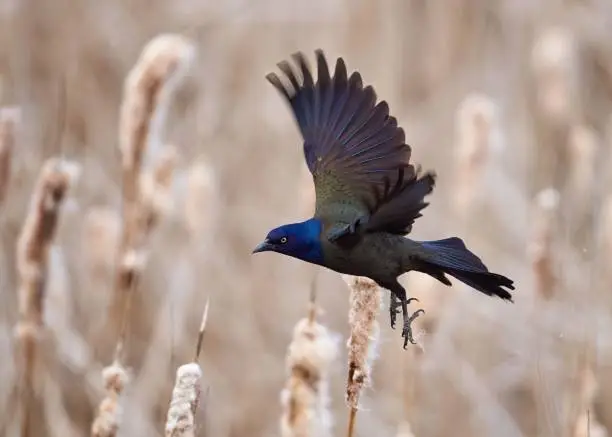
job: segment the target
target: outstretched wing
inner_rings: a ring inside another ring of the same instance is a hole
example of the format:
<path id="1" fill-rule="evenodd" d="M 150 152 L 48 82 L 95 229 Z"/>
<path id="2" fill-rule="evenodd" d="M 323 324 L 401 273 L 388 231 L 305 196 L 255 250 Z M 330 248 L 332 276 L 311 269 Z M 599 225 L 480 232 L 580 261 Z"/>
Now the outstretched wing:
<path id="1" fill-rule="evenodd" d="M 306 60 L 301 52 L 292 56 L 297 65 L 296 72 L 286 60 L 277 64 L 290 83 L 284 83 L 274 72 L 265 76 L 285 97 L 290 104 L 304 140 L 303 146 L 306 163 L 313 176 L 316 194 L 315 216 L 329 223 L 351 223 L 362 217 L 366 217 L 377 208 L 378 195 L 386 191 L 391 181 L 396 181 L 401 169 L 405 179 L 414 179 L 416 170 L 410 163 L 411 148 L 406 143 L 403 129 L 398 127 L 396 119 L 390 115 L 386 101 L 376 102 L 376 94 L 371 86 L 364 87 L 359 73 L 354 71 L 349 78 L 343 58 L 337 58 L 334 74 L 330 76 L 328 65 L 322 50 L 316 50 L 318 78 L 314 81 Z"/>
<path id="2" fill-rule="evenodd" d="M 395 234 L 405 235 L 411 232 L 414 221 L 422 216 L 421 211 L 429 205 L 423 199 L 434 190 L 436 175 L 432 172 L 427 172 L 422 176 L 418 170 L 407 178 L 401 170 L 396 184 L 392 189 L 388 189 L 379 196 L 375 208 L 360 227 L 354 231 L 361 233 L 368 232 L 378 232 L 382 231 Z"/>

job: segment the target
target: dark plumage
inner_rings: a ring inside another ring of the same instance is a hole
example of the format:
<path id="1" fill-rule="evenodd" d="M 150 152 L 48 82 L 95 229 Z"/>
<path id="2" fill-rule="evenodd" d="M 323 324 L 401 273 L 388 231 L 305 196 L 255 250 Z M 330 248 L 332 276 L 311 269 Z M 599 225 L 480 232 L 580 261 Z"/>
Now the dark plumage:
<path id="1" fill-rule="evenodd" d="M 418 242 L 405 237 L 412 229 L 413 224 L 428 204 L 423 200 L 434 188 L 436 175 L 432 172 L 423 173 L 410 162 L 411 148 L 405 142 L 404 131 L 390 114 L 386 101 L 376 102 L 376 94 L 371 86 L 364 86 L 359 72 L 353 72 L 349 77 L 343 58 L 337 59 L 332 77 L 322 51 L 316 50 L 318 77 L 315 83 L 305 58 L 301 53 L 293 55 L 297 70 L 286 61 L 277 64 L 289 82 L 284 82 L 273 72 L 266 77 L 290 104 L 304 140 L 303 148 L 306 163 L 312 175 L 316 193 L 315 215 L 307 221 L 276 227 L 253 252 L 273 251 L 326 267 L 341 273 L 368 277 L 391 291 L 390 315 L 393 328 L 398 308 L 402 308 L 404 347 L 412 340 L 411 323 L 423 310 L 408 316 L 406 291 L 397 280 L 398 276 L 412 270 L 427 274 L 450 286 L 446 273 L 485 294 L 512 301 L 510 293 L 502 287 L 514 290 L 513 281 L 501 275 L 491 273 L 478 257 L 468 250 L 461 239 L 454 237 L 436 241 Z"/>

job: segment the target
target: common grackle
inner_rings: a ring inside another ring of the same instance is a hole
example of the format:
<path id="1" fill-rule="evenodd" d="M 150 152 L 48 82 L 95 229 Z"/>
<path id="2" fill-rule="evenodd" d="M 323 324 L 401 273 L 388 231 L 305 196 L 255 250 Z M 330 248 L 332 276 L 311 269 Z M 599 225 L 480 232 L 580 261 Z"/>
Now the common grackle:
<path id="1" fill-rule="evenodd" d="M 376 94 L 372 87 L 363 85 L 361 75 L 355 71 L 348 77 L 345 61 L 338 57 L 332 77 L 323 52 L 316 49 L 318 77 L 315 83 L 304 54 L 298 53 L 292 55 L 298 70 L 285 60 L 277 65 L 289 81 L 285 84 L 274 72 L 265 76 L 290 104 L 304 141 L 303 148 L 306 163 L 313 177 L 316 195 L 314 217 L 302 222 L 288 224 L 272 229 L 252 253 L 273 251 L 346 274 L 367 277 L 390 291 L 390 316 L 392 329 L 401 306 L 403 321 L 404 348 L 413 341 L 411 323 L 423 310 L 408 315 L 408 297 L 397 277 L 411 270 L 430 275 L 449 287 L 448 274 L 488 296 L 496 296 L 512 302 L 512 296 L 504 287 L 514 290 L 513 280 L 498 274 L 491 273 L 479 258 L 467 248 L 460 238 L 455 237 L 434 241 L 414 241 L 405 237 L 412 229 L 413 224 L 427 205 L 423 198 L 433 191 L 436 176 L 434 172 L 421 172 L 421 168 L 410 163 L 411 147 L 405 143 L 405 135 L 385 101 L 376 102 Z"/>

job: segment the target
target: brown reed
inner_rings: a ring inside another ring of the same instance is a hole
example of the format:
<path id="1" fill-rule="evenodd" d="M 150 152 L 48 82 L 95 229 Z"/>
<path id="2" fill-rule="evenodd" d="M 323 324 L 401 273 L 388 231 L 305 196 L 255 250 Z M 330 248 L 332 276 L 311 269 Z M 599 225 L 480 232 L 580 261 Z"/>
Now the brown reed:
<path id="1" fill-rule="evenodd" d="M 76 163 L 55 158 L 49 158 L 43 165 L 32 195 L 28 212 L 18 239 L 16 254 L 19 279 L 19 318 L 15 332 L 18 344 L 21 350 L 21 362 L 18 367 L 21 371 L 20 380 L 21 406 L 21 436 L 31 436 L 31 415 L 34 410 L 33 404 L 36 396 L 34 385 L 35 369 L 38 363 L 37 356 L 38 345 L 44 333 L 44 307 L 49 251 L 57 229 L 60 216 L 60 209 L 68 191 L 78 177 L 79 168 Z"/>
<path id="2" fill-rule="evenodd" d="M 195 49 L 192 43 L 184 37 L 171 34 L 162 34 L 152 39 L 144 48 L 136 64 L 125 80 L 120 116 L 119 135 L 119 146 L 122 156 L 122 202 L 123 222 L 119 248 L 117 271 L 115 284 L 114 303 L 111 308 L 111 321 L 119 321 L 114 325 L 120 326 L 118 348 L 120 352 L 123 343 L 132 294 L 145 267 L 147 259 L 146 245 L 153 227 L 157 220 L 154 195 L 147 191 L 147 196 L 143 196 L 142 183 L 143 179 L 142 170 L 147 153 L 155 152 L 161 142 L 160 135 L 168 108 L 171 96 L 194 56 Z M 161 178 L 159 182 L 163 185 L 172 172 L 165 169 L 157 170 L 157 178 Z M 171 157 L 168 164 L 160 167 L 172 167 L 174 161 Z"/>
<path id="3" fill-rule="evenodd" d="M 109 369 L 123 369 L 121 362 L 131 309 L 131 303 L 147 261 L 146 245 L 153 227 L 157 222 L 160 202 L 157 190 L 169 186 L 176 157 L 174 149 L 168 147 L 149 177 L 143 175 L 144 163 L 147 153 L 155 152 L 161 141 L 161 132 L 172 94 L 194 56 L 194 45 L 181 35 L 163 34 L 152 39 L 143 49 L 137 62 L 125 80 L 119 127 L 119 147 L 122 158 L 122 227 L 118 250 L 118 262 L 116 266 L 115 289 L 109 319 L 110 327 L 119 331 L 115 352 L 114 363 Z M 99 414 L 92 426 L 92 436 L 97 432 L 111 432 L 116 435 L 119 419 L 117 402 L 123 386 L 118 390 L 110 390 L 98 409 Z"/>
<path id="4" fill-rule="evenodd" d="M 332 418 L 329 409 L 329 374 L 331 366 L 337 356 L 337 343 L 334 337 L 326 327 L 316 321 L 317 308 L 313 293 L 308 317 L 299 320 L 293 329 L 293 338 L 286 355 L 286 366 L 288 377 L 281 393 L 282 416 L 280 422 L 281 436 L 286 437 L 332 437 Z"/>
<path id="5" fill-rule="evenodd" d="M 353 437 L 356 417 L 363 389 L 371 385 L 371 368 L 377 352 L 376 350 L 379 336 L 379 326 L 376 319 L 382 304 L 382 294 L 379 286 L 373 281 L 364 277 L 353 277 L 343 276 L 350 288 L 350 307 L 349 314 L 350 336 L 347 343 L 348 351 L 348 371 L 346 391 L 346 401 L 349 408 L 348 437 Z"/>
<path id="6" fill-rule="evenodd" d="M 203 372 L 198 362 L 202 347 L 202 345 L 207 323 L 209 307 L 209 301 L 207 300 L 201 321 L 195 353 L 193 362 L 182 365 L 177 369 L 175 385 L 173 390 L 166 421 L 165 432 L 165 437 L 191 437 L 195 436 L 196 428 L 196 415 L 201 397 L 201 380 Z"/>
<path id="7" fill-rule="evenodd" d="M 112 365 L 104 368 L 102 372 L 106 395 L 99 405 L 97 414 L 92 424 L 91 431 L 91 437 L 115 437 L 119 429 L 122 420 L 121 395 L 130 378 L 128 372 L 119 361 L 115 361 Z"/>

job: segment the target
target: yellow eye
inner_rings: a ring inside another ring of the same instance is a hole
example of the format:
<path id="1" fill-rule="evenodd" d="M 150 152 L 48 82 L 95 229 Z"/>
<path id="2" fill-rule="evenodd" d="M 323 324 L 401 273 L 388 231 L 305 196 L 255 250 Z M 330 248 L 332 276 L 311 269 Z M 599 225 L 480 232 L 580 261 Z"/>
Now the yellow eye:
<path id="1" fill-rule="evenodd" d="M 281 244 L 285 244 L 287 241 L 287 237 L 281 237 L 280 242 Z"/>

